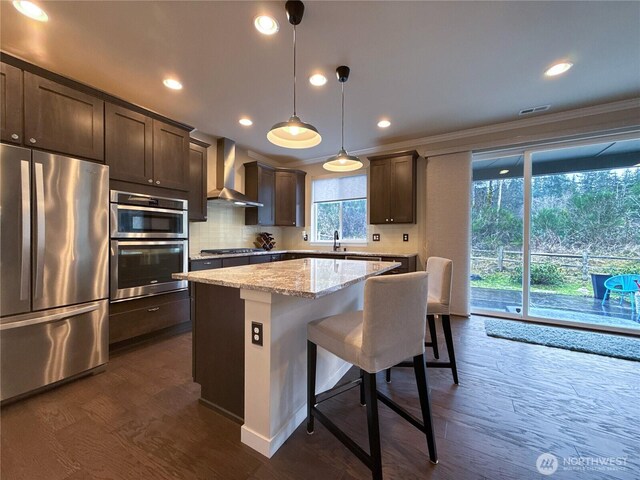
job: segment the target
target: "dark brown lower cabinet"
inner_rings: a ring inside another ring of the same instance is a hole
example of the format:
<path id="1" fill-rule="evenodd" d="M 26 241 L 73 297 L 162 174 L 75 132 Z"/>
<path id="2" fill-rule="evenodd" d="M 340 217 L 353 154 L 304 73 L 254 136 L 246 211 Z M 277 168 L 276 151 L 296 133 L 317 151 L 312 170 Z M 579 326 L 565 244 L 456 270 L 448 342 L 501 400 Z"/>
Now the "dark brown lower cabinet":
<path id="1" fill-rule="evenodd" d="M 417 267 L 416 262 L 417 258 L 415 255 L 410 257 L 382 257 L 382 261 L 389 262 L 400 262 L 402 265 L 399 267 L 384 274 L 386 275 L 395 274 L 400 274 L 404 273 L 415 272 Z"/>
<path id="2" fill-rule="evenodd" d="M 109 344 L 112 345 L 127 341 L 133 343 L 133 339 L 143 338 L 147 335 L 168 330 L 172 327 L 177 327 L 183 324 L 185 330 L 190 324 L 190 303 L 188 290 L 157 295 L 122 302 L 110 303 L 109 328 Z"/>
<path id="3" fill-rule="evenodd" d="M 244 256 L 242 257 L 234 257 L 226 258 L 222 259 L 222 268 L 238 266 L 249 265 L 249 258 L 248 256 Z"/>
<path id="4" fill-rule="evenodd" d="M 196 271 L 207 270 L 211 269 L 222 268 L 222 259 L 207 259 L 205 260 L 191 260 L 189 264 L 189 271 Z"/>

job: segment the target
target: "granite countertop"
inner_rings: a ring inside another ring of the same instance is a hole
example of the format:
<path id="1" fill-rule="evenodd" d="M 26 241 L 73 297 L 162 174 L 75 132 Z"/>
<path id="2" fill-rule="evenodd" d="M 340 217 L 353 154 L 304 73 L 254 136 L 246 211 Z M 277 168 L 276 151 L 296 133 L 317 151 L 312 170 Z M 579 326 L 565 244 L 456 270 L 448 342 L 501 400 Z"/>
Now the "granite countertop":
<path id="1" fill-rule="evenodd" d="M 217 254 L 203 253 L 190 255 L 189 260 L 203 260 L 250 256 L 272 254 L 284 254 L 288 253 L 297 254 L 328 255 L 368 256 L 381 257 L 386 257 L 409 258 L 417 255 L 417 253 L 385 253 L 365 251 L 336 251 L 336 252 L 324 250 L 273 250 L 269 251 L 259 251 L 247 253 L 225 254 Z"/>
<path id="2" fill-rule="evenodd" d="M 177 279 L 222 286 L 262 291 L 271 293 L 315 299 L 347 287 L 373 276 L 381 274 L 401 265 L 397 262 L 366 262 L 355 260 L 325 259 L 316 259 L 310 258 L 260 264 L 173 274 L 173 278 Z"/>

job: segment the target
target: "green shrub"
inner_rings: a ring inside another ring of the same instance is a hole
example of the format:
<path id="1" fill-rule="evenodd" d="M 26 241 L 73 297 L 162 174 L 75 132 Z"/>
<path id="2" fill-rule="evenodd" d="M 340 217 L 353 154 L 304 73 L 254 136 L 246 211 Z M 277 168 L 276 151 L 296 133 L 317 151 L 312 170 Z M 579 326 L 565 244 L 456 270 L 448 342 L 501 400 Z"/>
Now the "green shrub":
<path id="1" fill-rule="evenodd" d="M 640 274 L 640 262 L 626 262 L 615 265 L 608 269 L 607 273 L 611 275 L 634 274 Z"/>
<path id="2" fill-rule="evenodd" d="M 531 285 L 558 285 L 563 283 L 563 276 L 559 267 L 551 263 L 532 263 L 530 267 Z M 516 266 L 510 275 L 511 281 L 518 284 L 521 282 L 522 276 L 522 266 Z"/>

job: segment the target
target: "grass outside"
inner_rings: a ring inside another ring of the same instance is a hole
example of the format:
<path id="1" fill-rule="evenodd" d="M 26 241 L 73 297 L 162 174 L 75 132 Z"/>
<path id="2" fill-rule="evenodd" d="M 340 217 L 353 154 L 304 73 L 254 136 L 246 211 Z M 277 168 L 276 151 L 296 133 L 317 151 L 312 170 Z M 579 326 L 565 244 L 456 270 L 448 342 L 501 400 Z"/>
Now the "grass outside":
<path id="1" fill-rule="evenodd" d="M 565 279 L 561 284 L 555 285 L 532 285 L 531 291 L 542 293 L 550 293 L 577 296 L 593 296 L 593 291 L 590 279 L 584 281 L 580 278 Z M 471 287 L 487 288 L 509 290 L 522 290 L 521 284 L 513 282 L 508 272 L 494 272 L 482 276 L 482 280 L 471 280 Z"/>

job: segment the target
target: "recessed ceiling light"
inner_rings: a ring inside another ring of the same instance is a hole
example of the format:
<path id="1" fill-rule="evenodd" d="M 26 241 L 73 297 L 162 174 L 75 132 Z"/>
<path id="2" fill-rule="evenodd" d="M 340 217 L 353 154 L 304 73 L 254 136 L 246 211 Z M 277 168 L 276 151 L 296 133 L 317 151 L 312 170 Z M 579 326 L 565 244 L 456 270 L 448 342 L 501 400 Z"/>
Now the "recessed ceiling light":
<path id="1" fill-rule="evenodd" d="M 508 169 L 502 169 L 504 170 L 500 170 L 499 174 L 502 175 L 504 175 L 510 172 L 509 171 Z"/>
<path id="2" fill-rule="evenodd" d="M 279 28 L 277 21 L 273 17 L 262 15 L 255 18 L 254 23 L 256 29 L 261 33 L 267 35 L 272 35 L 278 32 Z"/>
<path id="3" fill-rule="evenodd" d="M 322 86 L 326 84 L 327 82 L 327 78 L 323 75 L 318 73 L 313 75 L 309 78 L 309 82 L 313 85 L 316 86 Z"/>
<path id="4" fill-rule="evenodd" d="M 391 124 L 389 120 L 380 120 L 377 124 L 378 127 L 383 128 L 388 128 Z"/>
<path id="5" fill-rule="evenodd" d="M 182 84 L 178 81 L 174 79 L 170 78 L 165 78 L 167 79 L 163 80 L 163 84 L 167 87 L 174 90 L 180 90 L 183 88 Z"/>
<path id="6" fill-rule="evenodd" d="M 637 167 L 640 167 L 640 163 L 638 163 L 633 166 Z"/>
<path id="7" fill-rule="evenodd" d="M 545 75 L 548 76 L 556 76 L 566 72 L 567 71 L 573 66 L 573 63 L 567 62 L 561 62 L 552 66 L 545 71 Z"/>
<path id="8" fill-rule="evenodd" d="M 35 4 L 29 1 L 13 1 L 13 5 L 19 12 L 28 17 L 41 22 L 45 22 L 48 21 L 48 15 L 39 7 Z"/>
<path id="9" fill-rule="evenodd" d="M 239 120 L 239 123 L 244 126 L 250 126 L 254 123 L 248 118 L 244 117 Z"/>

